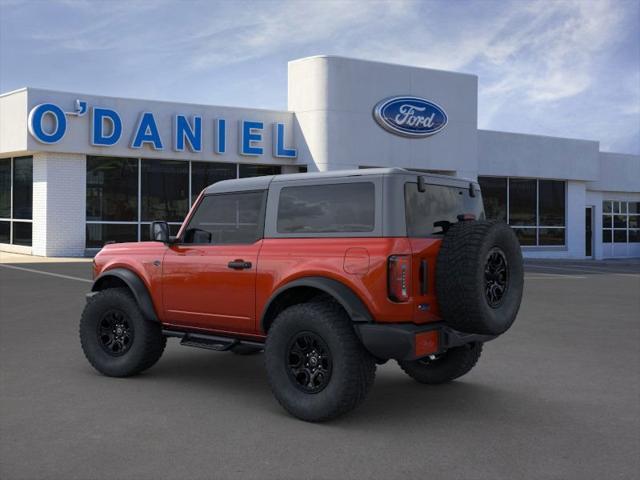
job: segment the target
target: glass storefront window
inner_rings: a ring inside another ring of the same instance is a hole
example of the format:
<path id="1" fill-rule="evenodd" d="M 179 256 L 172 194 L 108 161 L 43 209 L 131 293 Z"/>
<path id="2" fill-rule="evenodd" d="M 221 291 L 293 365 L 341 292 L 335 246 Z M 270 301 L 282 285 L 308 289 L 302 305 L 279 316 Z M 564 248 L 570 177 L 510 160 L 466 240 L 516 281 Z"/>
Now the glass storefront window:
<path id="1" fill-rule="evenodd" d="M 21 157 L 13 159 L 13 218 L 18 219 L 32 219 L 32 210 L 33 166 L 32 157 Z"/>
<path id="2" fill-rule="evenodd" d="M 86 248 L 100 248 L 107 242 L 126 242 L 137 241 L 138 232 L 138 226 L 135 224 L 93 224 L 88 223 L 86 226 Z"/>
<path id="3" fill-rule="evenodd" d="M 276 165 L 263 165 L 243 164 L 239 164 L 239 178 L 255 177 L 260 176 L 281 174 L 281 167 Z"/>
<path id="4" fill-rule="evenodd" d="M 640 243 L 638 236 L 640 231 L 640 215 L 638 212 L 640 209 L 640 202 L 615 201 L 611 200 L 604 200 L 602 206 L 603 214 L 602 218 L 603 228 L 603 243 Z"/>
<path id="5" fill-rule="evenodd" d="M 507 178 L 491 177 L 480 177 L 479 179 L 486 216 L 489 218 L 507 222 Z"/>
<path id="6" fill-rule="evenodd" d="M 0 159 L 0 220 L 0 243 L 7 243 L 24 246 L 32 246 L 33 185 L 33 161 L 32 156 L 20 157 Z"/>
<path id="7" fill-rule="evenodd" d="M 209 162 L 192 162 L 191 166 L 192 198 L 193 203 L 203 189 L 212 184 L 222 180 L 235 179 L 237 175 L 237 165 L 233 164 Z"/>
<path id="8" fill-rule="evenodd" d="M 137 221 L 138 199 L 138 160 L 131 158 L 87 157 L 87 179 L 86 204 L 87 220 L 94 221 Z"/>
<path id="9" fill-rule="evenodd" d="M 189 187 L 189 164 L 185 161 L 161 160 L 141 160 L 141 221 L 163 220 L 169 222 L 181 222 L 187 214 L 189 207 L 188 191 Z"/>
<path id="10" fill-rule="evenodd" d="M 562 246 L 566 244 L 566 182 L 554 180 L 509 178 L 510 177 L 479 177 L 478 181 L 481 187 L 486 216 L 490 219 L 505 221 L 513 227 L 522 245 L 531 246 Z"/>
<path id="11" fill-rule="evenodd" d="M 8 221 L 0 221 L 0 243 L 10 243 L 10 222 Z"/>
<path id="12" fill-rule="evenodd" d="M 561 181 L 547 180 L 539 180 L 539 190 L 538 194 L 539 202 L 539 225 L 544 226 L 565 226 L 565 182 Z"/>
<path id="13" fill-rule="evenodd" d="M 536 179 L 509 179 L 509 221 L 510 225 L 515 225 L 536 226 Z"/>
<path id="14" fill-rule="evenodd" d="M 236 178 L 239 170 L 242 177 L 281 174 L 281 167 L 276 165 L 240 165 L 232 163 L 142 159 L 88 156 L 87 161 L 86 248 L 100 248 L 108 241 L 144 241 L 150 239 L 149 226 L 151 221 L 164 220 L 170 222 L 170 235 L 176 235 L 186 215 L 191 204 L 205 187 L 221 180 Z M 2 184 L 2 164 L 0 164 L 0 188 Z M 0 240 L 3 231 L 0 224 Z"/>
<path id="15" fill-rule="evenodd" d="M 11 158 L 0 159 L 0 218 L 10 218 L 11 216 Z"/>

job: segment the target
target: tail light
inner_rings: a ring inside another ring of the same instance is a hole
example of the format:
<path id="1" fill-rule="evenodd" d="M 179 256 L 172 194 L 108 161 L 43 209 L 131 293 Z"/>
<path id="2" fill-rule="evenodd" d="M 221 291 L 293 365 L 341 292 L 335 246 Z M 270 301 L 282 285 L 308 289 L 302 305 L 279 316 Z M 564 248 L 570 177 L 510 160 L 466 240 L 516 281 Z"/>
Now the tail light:
<path id="1" fill-rule="evenodd" d="M 396 302 L 406 302 L 409 298 L 411 274 L 410 263 L 410 257 L 406 255 L 394 255 L 389 257 L 388 262 L 388 295 L 390 299 Z"/>

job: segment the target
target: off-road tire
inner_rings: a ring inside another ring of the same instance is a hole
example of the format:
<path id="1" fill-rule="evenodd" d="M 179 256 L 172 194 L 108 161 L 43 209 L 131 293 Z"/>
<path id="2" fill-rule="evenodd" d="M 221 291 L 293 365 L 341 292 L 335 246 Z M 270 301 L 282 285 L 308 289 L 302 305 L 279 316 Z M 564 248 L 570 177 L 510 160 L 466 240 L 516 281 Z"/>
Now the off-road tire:
<path id="1" fill-rule="evenodd" d="M 153 366 L 160 358 L 166 345 L 166 339 L 162 334 L 160 325 L 144 318 L 134 298 L 127 288 L 111 288 L 99 292 L 90 299 L 84 309 L 80 322 L 79 332 L 82 349 L 87 359 L 95 369 L 106 376 L 119 377 L 125 377 L 135 375 Z M 113 311 L 118 312 L 118 316 L 123 315 L 133 332 L 131 343 L 125 352 L 119 355 L 109 353 L 107 347 L 103 346 L 99 332 L 103 319 Z"/>
<path id="2" fill-rule="evenodd" d="M 445 322 L 453 328 L 462 332 L 493 335 L 503 334 L 513 324 L 519 309 L 523 291 L 524 273 L 521 249 L 518 240 L 511 228 L 504 223 L 492 221 L 465 221 L 452 224 L 444 236 L 436 264 L 436 290 L 440 311 Z M 499 302 L 489 298 L 490 283 L 495 280 L 487 269 L 490 264 L 490 259 L 497 255 L 504 260 L 506 276 L 506 287 L 502 291 Z"/>
<path id="3" fill-rule="evenodd" d="M 404 372 L 419 383 L 428 384 L 440 384 L 449 382 L 458 378 L 469 372 L 476 364 L 482 352 L 483 343 L 474 343 L 452 348 L 434 360 L 426 359 L 411 361 L 398 361 L 399 365 Z"/>
<path id="4" fill-rule="evenodd" d="M 333 301 L 324 301 L 298 304 L 289 307 L 278 315 L 268 333 L 265 348 L 265 362 L 268 379 L 274 395 L 280 404 L 292 415 L 303 420 L 313 422 L 327 421 L 350 411 L 363 402 L 374 382 L 376 366 L 375 360 L 362 346 L 345 311 Z M 325 387 L 316 393 L 303 392 L 290 373 L 289 366 L 290 344 L 296 337 L 309 333 L 318 337 L 325 343 L 331 357 L 331 374 Z"/>

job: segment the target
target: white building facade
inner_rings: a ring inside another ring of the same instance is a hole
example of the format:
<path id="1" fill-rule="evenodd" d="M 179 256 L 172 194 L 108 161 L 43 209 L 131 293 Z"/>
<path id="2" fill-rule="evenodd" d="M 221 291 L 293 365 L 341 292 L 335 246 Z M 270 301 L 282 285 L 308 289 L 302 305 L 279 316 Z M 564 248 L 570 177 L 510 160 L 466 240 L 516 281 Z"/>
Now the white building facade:
<path id="1" fill-rule="evenodd" d="M 272 174 L 372 167 L 399 167 L 480 180 L 488 217 L 505 220 L 515 229 L 526 257 L 583 259 L 640 256 L 640 156 L 600 152 L 599 142 L 481 130 L 477 129 L 477 76 L 330 56 L 317 56 L 289 62 L 288 111 L 276 111 L 106 97 L 27 88 L 0 95 L 0 250 L 47 256 L 89 256 L 108 241 L 132 241 L 148 239 L 148 224 L 155 219 L 168 220 L 175 231 L 202 188 L 221 179 Z"/>

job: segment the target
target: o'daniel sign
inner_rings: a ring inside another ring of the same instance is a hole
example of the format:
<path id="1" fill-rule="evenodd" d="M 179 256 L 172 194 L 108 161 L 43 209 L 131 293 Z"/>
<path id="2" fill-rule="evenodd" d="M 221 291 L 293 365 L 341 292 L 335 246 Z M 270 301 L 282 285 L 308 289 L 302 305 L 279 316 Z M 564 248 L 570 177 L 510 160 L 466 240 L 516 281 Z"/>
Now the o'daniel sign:
<path id="1" fill-rule="evenodd" d="M 408 96 L 395 96 L 381 101 L 374 107 L 373 114 L 376 121 L 380 126 L 391 133 L 405 137 L 416 138 L 428 137 L 437 133 L 446 126 L 448 119 L 444 110 L 435 103 L 418 97 Z"/>

